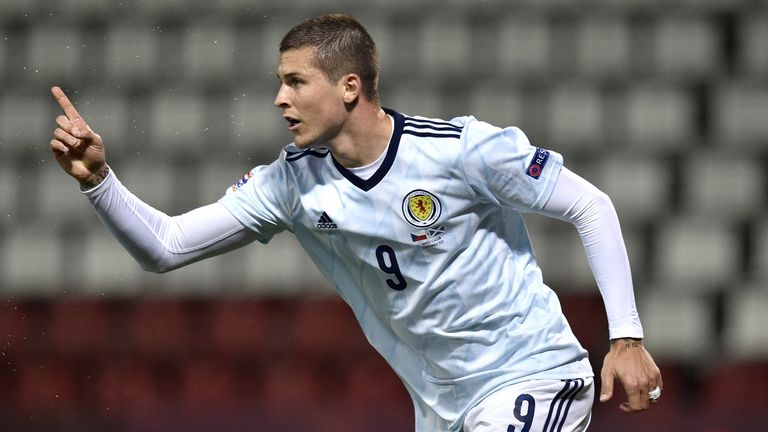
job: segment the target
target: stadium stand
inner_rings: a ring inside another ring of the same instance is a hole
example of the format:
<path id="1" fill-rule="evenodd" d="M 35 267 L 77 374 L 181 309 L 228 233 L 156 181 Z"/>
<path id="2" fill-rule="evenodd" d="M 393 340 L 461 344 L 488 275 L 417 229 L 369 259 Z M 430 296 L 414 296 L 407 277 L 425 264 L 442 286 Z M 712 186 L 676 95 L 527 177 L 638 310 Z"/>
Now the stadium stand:
<path id="1" fill-rule="evenodd" d="M 290 138 L 274 105 L 277 47 L 284 31 L 303 18 L 332 10 L 355 14 L 378 40 L 383 68 L 381 85 L 384 105 L 408 113 L 448 118 L 469 113 L 497 125 L 519 125 L 534 144 L 564 153 L 567 165 L 609 193 L 619 213 L 635 278 L 638 305 L 650 348 L 664 373 L 664 398 L 651 412 L 628 418 L 617 409 L 618 400 L 596 405 L 590 431 L 675 431 L 736 432 L 764 430 L 759 410 L 768 405 L 768 339 L 765 335 L 768 285 L 768 2 L 744 0 L 591 0 L 577 4 L 560 0 L 410 1 L 196 0 L 192 1 L 4 0 L 0 7 L 0 429 L 34 431 L 251 431 L 396 431 L 413 430 L 413 409 L 404 387 L 365 340 L 352 315 L 289 234 L 164 275 L 145 274 L 103 228 L 70 179 L 60 172 L 47 147 L 57 110 L 47 91 L 52 84 L 62 85 L 94 128 L 105 138 L 113 167 L 135 194 L 173 215 L 215 200 L 252 166 L 272 161 Z M 547 281 L 556 291 L 598 374 L 608 340 L 603 308 L 575 230 L 563 222 L 525 216 Z"/>

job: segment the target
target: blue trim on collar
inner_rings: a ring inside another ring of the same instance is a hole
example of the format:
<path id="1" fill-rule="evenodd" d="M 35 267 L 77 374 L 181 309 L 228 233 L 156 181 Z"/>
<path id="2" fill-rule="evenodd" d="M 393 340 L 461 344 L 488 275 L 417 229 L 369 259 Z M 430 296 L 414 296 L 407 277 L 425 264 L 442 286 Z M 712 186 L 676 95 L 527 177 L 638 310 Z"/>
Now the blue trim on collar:
<path id="1" fill-rule="evenodd" d="M 367 192 L 378 184 L 386 175 L 392 166 L 396 156 L 403 131 L 404 121 L 404 116 L 396 111 L 386 108 L 382 108 L 386 113 L 394 118 L 394 128 L 392 136 L 390 140 L 386 156 L 382 164 L 370 178 L 366 180 L 357 176 L 337 162 L 335 158 L 331 154 L 334 165 L 341 174 L 355 186 Z"/>

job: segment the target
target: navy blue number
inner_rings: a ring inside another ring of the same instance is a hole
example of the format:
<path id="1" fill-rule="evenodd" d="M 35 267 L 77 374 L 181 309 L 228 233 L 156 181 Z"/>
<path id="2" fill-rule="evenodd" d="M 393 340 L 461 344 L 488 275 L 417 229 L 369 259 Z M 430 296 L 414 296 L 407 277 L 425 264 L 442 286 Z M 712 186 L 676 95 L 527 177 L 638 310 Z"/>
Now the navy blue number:
<path id="1" fill-rule="evenodd" d="M 394 250 L 390 246 L 384 245 L 379 245 L 376 250 L 376 257 L 380 268 L 383 272 L 394 276 L 394 280 L 390 278 L 386 280 L 387 285 L 391 288 L 399 291 L 405 289 L 407 285 L 406 281 L 402 274 L 397 261 Z"/>
<path id="2" fill-rule="evenodd" d="M 535 412 L 535 402 L 533 397 L 529 394 L 521 394 L 515 401 L 514 415 L 517 420 L 523 423 L 523 426 L 521 432 L 529 432 L 533 423 Z M 522 408 L 523 402 L 527 402 L 526 414 L 522 414 Z M 515 427 L 509 424 L 507 432 L 515 432 Z"/>

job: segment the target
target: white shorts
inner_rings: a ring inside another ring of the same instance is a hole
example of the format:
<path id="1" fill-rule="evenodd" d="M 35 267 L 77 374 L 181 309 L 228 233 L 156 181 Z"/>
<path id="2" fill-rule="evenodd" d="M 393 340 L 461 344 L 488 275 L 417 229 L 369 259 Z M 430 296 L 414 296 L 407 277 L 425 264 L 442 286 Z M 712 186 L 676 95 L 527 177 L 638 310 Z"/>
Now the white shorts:
<path id="1" fill-rule="evenodd" d="M 590 423 L 594 392 L 593 378 L 579 378 L 566 380 L 532 380 L 507 386 L 490 395 L 469 411 L 464 422 L 463 432 L 584 432 Z"/>

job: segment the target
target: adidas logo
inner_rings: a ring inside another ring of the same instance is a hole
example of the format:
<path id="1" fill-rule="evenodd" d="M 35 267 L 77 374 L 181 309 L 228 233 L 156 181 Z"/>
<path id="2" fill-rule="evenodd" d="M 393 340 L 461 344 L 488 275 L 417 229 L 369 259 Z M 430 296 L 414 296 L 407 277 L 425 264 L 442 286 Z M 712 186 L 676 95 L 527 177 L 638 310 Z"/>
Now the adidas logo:
<path id="1" fill-rule="evenodd" d="M 332 219 L 328 216 L 326 212 L 323 211 L 316 225 L 318 229 L 337 229 L 338 227 L 336 223 L 334 223 Z"/>

